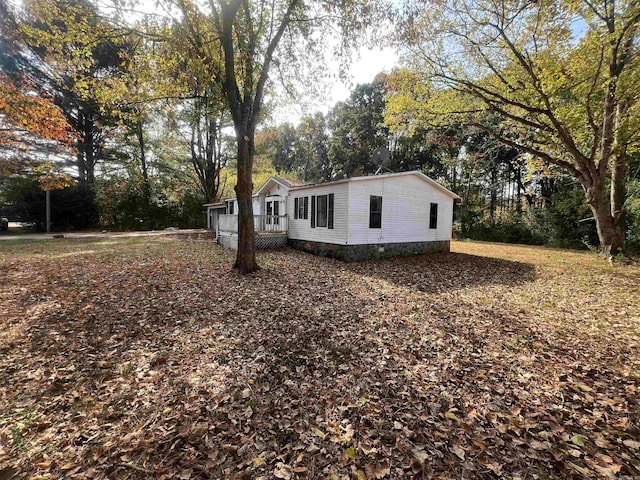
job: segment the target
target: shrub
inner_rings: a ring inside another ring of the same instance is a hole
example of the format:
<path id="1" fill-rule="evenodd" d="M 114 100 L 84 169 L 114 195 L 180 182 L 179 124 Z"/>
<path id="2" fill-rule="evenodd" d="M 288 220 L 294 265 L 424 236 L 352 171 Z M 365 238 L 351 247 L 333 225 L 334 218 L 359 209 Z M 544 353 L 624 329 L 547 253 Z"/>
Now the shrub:
<path id="1" fill-rule="evenodd" d="M 182 189 L 172 193 L 171 199 L 161 190 L 153 193 L 148 202 L 145 194 L 141 177 L 118 177 L 100 182 L 97 195 L 100 215 L 100 223 L 103 228 L 114 230 L 141 230 L 164 229 L 169 227 L 190 228 L 203 228 L 206 224 L 206 217 L 202 206 L 203 202 L 201 194 L 188 189 Z"/>

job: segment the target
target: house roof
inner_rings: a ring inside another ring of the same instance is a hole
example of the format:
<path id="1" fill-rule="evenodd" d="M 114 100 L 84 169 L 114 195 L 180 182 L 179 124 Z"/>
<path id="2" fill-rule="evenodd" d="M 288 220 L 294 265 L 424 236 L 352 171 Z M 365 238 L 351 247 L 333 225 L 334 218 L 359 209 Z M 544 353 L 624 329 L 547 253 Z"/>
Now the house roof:
<path id="1" fill-rule="evenodd" d="M 273 176 L 271 178 L 289 188 L 291 188 L 305 185 L 305 184 L 293 179 L 290 179 L 281 177 L 277 177 Z"/>
<path id="2" fill-rule="evenodd" d="M 323 183 L 307 185 L 303 185 L 291 188 L 291 190 L 295 191 L 318 187 L 322 187 L 332 185 L 352 182 L 365 181 L 379 180 L 404 176 L 411 175 L 416 176 L 438 190 L 454 199 L 460 199 L 460 197 L 456 194 L 421 172 L 417 171 L 407 171 L 409 172 L 390 173 L 368 176 L 354 177 Z"/>
<path id="3" fill-rule="evenodd" d="M 299 182 L 296 180 L 281 177 L 271 176 L 260 188 L 256 193 L 252 195 L 252 199 L 253 198 L 257 197 L 262 190 L 272 181 L 278 183 L 284 187 L 288 189 L 294 187 L 303 186 L 304 184 Z M 220 208 L 224 207 L 226 202 L 231 200 L 235 200 L 237 197 L 229 197 L 224 199 L 220 202 L 213 203 L 209 203 L 202 205 L 205 207 Z"/>
<path id="4" fill-rule="evenodd" d="M 295 180 L 280 177 L 272 176 L 259 188 L 255 195 L 259 195 L 270 183 L 274 182 L 284 187 L 288 190 L 296 187 L 303 186 L 303 184 Z"/>

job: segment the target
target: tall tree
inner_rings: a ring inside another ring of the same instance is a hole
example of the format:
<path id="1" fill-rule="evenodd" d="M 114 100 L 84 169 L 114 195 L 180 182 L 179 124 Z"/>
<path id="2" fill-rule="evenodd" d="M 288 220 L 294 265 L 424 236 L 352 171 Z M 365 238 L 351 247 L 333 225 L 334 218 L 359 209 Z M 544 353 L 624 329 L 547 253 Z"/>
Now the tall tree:
<path id="1" fill-rule="evenodd" d="M 280 174 L 292 175 L 307 183 L 319 183 L 333 178 L 333 168 L 329 160 L 328 152 L 329 144 L 328 129 L 326 120 L 323 114 L 319 112 L 311 116 L 302 118 L 298 126 L 294 127 L 290 124 L 281 125 L 267 131 L 265 145 L 269 151 L 274 166 Z"/>
<path id="2" fill-rule="evenodd" d="M 204 18 L 195 18 L 193 16 L 184 18 L 165 30 L 165 37 L 171 40 L 161 42 L 156 50 L 159 60 L 158 70 L 164 74 L 164 81 L 174 86 L 171 92 L 166 87 L 158 89 L 168 95 L 167 102 L 175 108 L 169 119 L 189 147 L 189 162 L 200 189 L 206 202 L 214 202 L 219 196 L 221 179 L 220 175 L 229 158 L 226 148 L 224 129 L 231 124 L 230 116 L 225 107 L 225 99 L 222 93 L 222 86 L 216 77 L 221 60 L 220 52 L 206 46 L 207 40 L 216 36 L 215 26 Z M 201 48 L 206 52 L 208 61 L 202 61 Z"/>
<path id="3" fill-rule="evenodd" d="M 39 149 L 45 148 L 50 152 L 52 147 L 60 154 L 60 146 L 67 151 L 74 138 L 73 132 L 62 112 L 53 102 L 52 98 L 45 92 L 38 91 L 36 87 L 29 82 L 19 86 L 5 74 L 0 73 L 0 177 L 20 171 L 24 167 L 23 162 L 24 153 L 29 147 Z M 24 147 L 21 155 L 15 155 L 20 150 L 20 146 Z"/>
<path id="4" fill-rule="evenodd" d="M 187 25 L 194 53 L 204 64 L 209 63 L 216 69 L 214 78 L 218 80 L 235 128 L 237 167 L 237 183 L 235 187 L 239 210 L 239 223 L 238 250 L 235 265 L 243 275 L 256 270 L 252 193 L 253 189 L 252 174 L 256 128 L 261 118 L 262 108 L 272 66 L 277 63 L 279 70 L 292 74 L 287 67 L 296 63 L 293 59 L 314 54 L 313 49 L 321 49 L 317 37 L 329 33 L 331 27 L 343 34 L 342 48 L 347 51 L 352 43 L 345 40 L 354 36 L 373 19 L 368 2 L 361 0 L 345 2 L 286 0 L 226 0 L 210 1 L 207 6 L 181 0 L 172 1 L 166 0 L 165 4 L 177 7 Z M 202 30 L 202 19 L 212 23 L 214 29 Z M 308 48 L 300 49 L 305 44 Z"/>
<path id="5" fill-rule="evenodd" d="M 75 161 L 79 181 L 94 184 L 96 166 L 105 156 L 105 128 L 114 124 L 117 116 L 112 109 L 114 97 L 120 94 L 125 85 L 122 79 L 124 60 L 131 46 L 124 31 L 102 17 L 93 3 L 86 0 L 27 0 L 19 22 L 16 22 L 17 36 L 26 50 L 39 82 L 48 87 L 55 95 L 55 103 L 61 107 L 70 125 L 77 131 L 77 155 Z"/>
<path id="6" fill-rule="evenodd" d="M 388 127 L 384 123 L 385 97 L 386 93 L 385 76 L 380 74 L 373 82 L 356 86 L 346 101 L 338 103 L 330 113 L 328 125 L 331 133 L 329 143 L 329 157 L 337 177 L 342 178 L 370 173 L 374 173 L 378 167 L 371 162 L 372 153 L 378 147 L 383 146 L 388 147 L 390 139 Z"/>
<path id="7" fill-rule="evenodd" d="M 297 171 L 299 176 L 304 182 L 311 183 L 318 183 L 332 179 L 334 176 L 334 171 L 329 159 L 329 133 L 326 118 L 320 113 L 316 113 L 315 115 L 303 118 L 296 129 L 298 146 L 297 150 L 298 166 Z"/>
<path id="8" fill-rule="evenodd" d="M 640 52 L 639 48 L 640 4 L 633 0 L 594 2 L 586 0 L 556 0 L 495 2 L 488 0 L 418 0 L 407 4 L 400 18 L 401 24 L 397 31 L 397 40 L 412 52 L 409 58 L 414 68 L 429 79 L 433 94 L 425 109 L 428 115 L 450 123 L 465 121 L 492 134 L 505 144 L 519 149 L 569 173 L 581 184 L 596 222 L 602 249 L 606 254 L 615 254 L 624 248 L 625 233 L 623 221 L 627 192 L 625 187 L 629 157 L 640 146 Z M 486 111 L 495 112 L 502 120 L 502 129 L 487 121 Z"/>

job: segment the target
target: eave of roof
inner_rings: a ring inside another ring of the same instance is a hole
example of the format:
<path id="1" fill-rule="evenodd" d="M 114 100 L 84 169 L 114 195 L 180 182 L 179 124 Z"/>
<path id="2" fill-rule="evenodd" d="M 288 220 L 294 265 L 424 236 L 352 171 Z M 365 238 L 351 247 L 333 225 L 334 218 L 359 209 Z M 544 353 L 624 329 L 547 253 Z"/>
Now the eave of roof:
<path id="1" fill-rule="evenodd" d="M 255 195 L 259 195 L 266 186 L 272 181 L 282 186 L 288 190 L 294 188 L 298 186 L 303 186 L 300 183 L 293 180 L 274 176 L 270 176 L 265 182 L 258 190 Z"/>
<path id="2" fill-rule="evenodd" d="M 455 199 L 460 199 L 460 197 L 456 194 L 421 172 L 417 171 L 410 171 L 408 172 L 388 173 L 379 175 L 363 176 L 337 180 L 329 182 L 309 185 L 305 185 L 298 187 L 292 187 L 290 191 L 297 191 L 306 189 L 323 187 L 345 183 L 360 181 L 378 180 L 409 175 L 416 175 L 427 183 L 449 196 Z"/>

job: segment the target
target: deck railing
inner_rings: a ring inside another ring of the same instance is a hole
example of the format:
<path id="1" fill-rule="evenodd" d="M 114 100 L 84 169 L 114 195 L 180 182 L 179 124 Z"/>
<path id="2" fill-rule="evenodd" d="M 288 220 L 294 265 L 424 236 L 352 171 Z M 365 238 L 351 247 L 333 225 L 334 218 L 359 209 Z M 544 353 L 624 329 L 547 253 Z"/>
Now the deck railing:
<path id="1" fill-rule="evenodd" d="M 288 229 L 288 220 L 286 215 L 254 215 L 254 228 L 257 233 L 262 233 L 266 232 L 273 233 L 286 233 Z M 238 232 L 238 215 L 233 215 L 221 214 L 218 219 L 218 231 L 223 232 Z"/>

